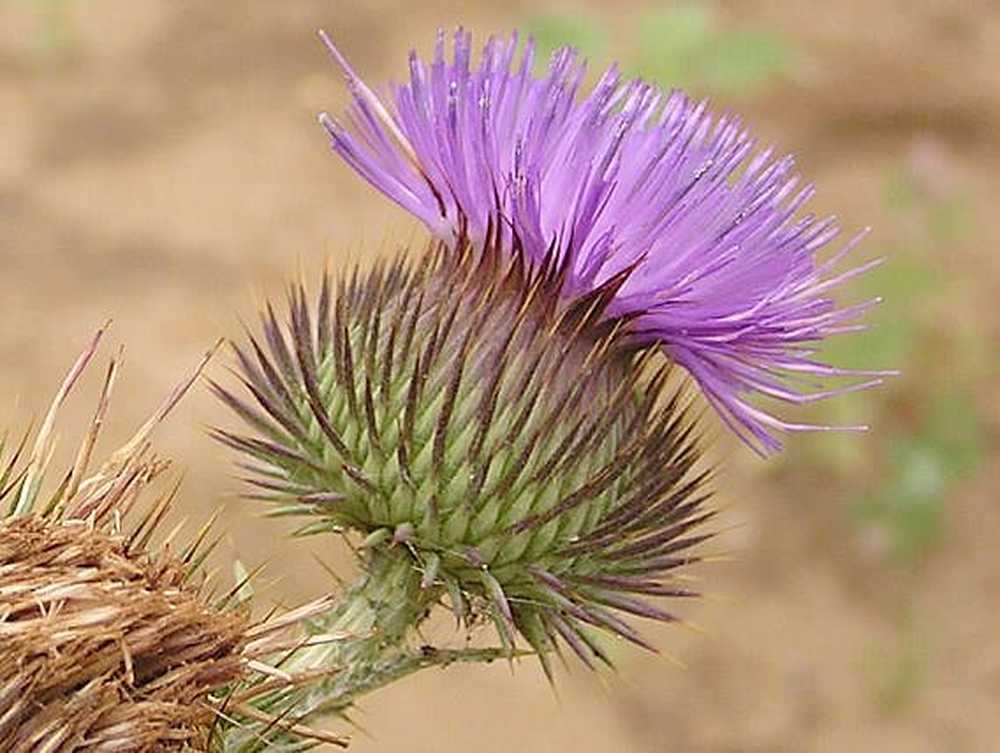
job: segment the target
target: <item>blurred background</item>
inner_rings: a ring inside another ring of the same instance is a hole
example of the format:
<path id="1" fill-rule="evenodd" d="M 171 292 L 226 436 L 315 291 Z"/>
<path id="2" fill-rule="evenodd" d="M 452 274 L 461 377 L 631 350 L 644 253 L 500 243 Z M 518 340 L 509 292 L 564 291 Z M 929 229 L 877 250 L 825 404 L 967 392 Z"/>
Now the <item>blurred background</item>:
<path id="1" fill-rule="evenodd" d="M 331 156 L 314 113 L 343 107 L 347 95 L 313 31 L 328 28 L 369 82 L 403 78 L 408 49 L 429 50 L 436 27 L 464 24 L 478 35 L 518 27 L 535 35 L 543 49 L 573 43 L 593 59 L 592 71 L 616 58 L 628 70 L 742 113 L 762 140 L 798 155 L 800 168 L 820 188 L 811 211 L 838 214 L 847 232 L 874 227 L 855 260 L 886 256 L 887 264 L 841 294 L 846 301 L 884 295 L 871 332 L 830 345 L 830 356 L 845 364 L 902 368 L 903 375 L 882 389 L 814 408 L 815 421 L 872 423 L 867 436 L 799 435 L 781 457 L 764 462 L 726 437 L 719 443 L 727 467 L 717 487 L 727 529 L 719 545 L 731 558 L 697 573 L 711 598 L 685 608 L 704 633 L 651 626 L 661 657 L 616 646 L 621 672 L 599 677 L 573 667 L 554 694 L 533 664 L 435 671 L 376 694 L 357 712 L 354 751 L 720 753 L 852 751 L 961 753 L 1000 750 L 1000 628 L 999 463 L 1000 214 L 996 210 L 1000 162 L 1000 4 L 992 0 L 644 2 L 302 0 L 235 3 L 177 0 L 0 0 L 0 426 L 19 425 L 42 413 L 66 369 L 97 325 L 112 317 L 111 345 L 125 344 L 126 361 L 104 446 L 123 440 L 218 336 L 237 336 L 264 296 L 280 296 L 285 280 L 365 261 L 423 233 Z M 216 559 L 222 568 L 235 551 L 248 566 L 270 563 L 257 593 L 264 603 L 294 603 L 332 585 L 315 556 L 348 577 L 352 566 L 339 541 L 282 541 L 250 502 L 240 501 L 228 454 L 208 440 L 203 427 L 231 421 L 203 388 L 197 388 L 162 429 L 159 446 L 184 468 L 183 509 L 196 522 L 223 504 L 228 540 Z M 66 409 L 64 452 L 87 417 L 99 368 Z M 460 643 L 449 623 L 429 626 L 428 643 Z M 226 379 L 224 355 L 211 372 Z"/>

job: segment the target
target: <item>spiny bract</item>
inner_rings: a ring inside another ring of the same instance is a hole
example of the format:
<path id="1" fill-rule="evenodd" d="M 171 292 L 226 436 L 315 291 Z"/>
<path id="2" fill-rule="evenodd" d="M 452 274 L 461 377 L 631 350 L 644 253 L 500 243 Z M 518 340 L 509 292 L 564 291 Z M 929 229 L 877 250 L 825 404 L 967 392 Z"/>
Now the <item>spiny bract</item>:
<path id="1" fill-rule="evenodd" d="M 285 329 L 269 305 L 263 317 L 264 343 L 251 335 L 248 348 L 235 347 L 243 382 L 256 406 L 215 384 L 216 392 L 259 434 L 253 437 L 218 430 L 217 437 L 256 460 L 246 465 L 259 496 L 277 503 L 276 513 L 317 516 L 302 533 L 347 529 L 362 533 L 369 549 L 411 558 L 425 589 L 439 589 L 459 616 L 483 612 L 492 619 L 507 646 L 518 630 L 544 660 L 560 638 L 587 662 L 604 656 L 589 629 L 596 626 L 646 646 L 619 612 L 668 621 L 675 618 L 645 599 L 693 595 L 673 581 L 672 571 L 696 558 L 687 552 L 710 535 L 693 531 L 712 515 L 703 509 L 706 471 L 696 472 L 695 425 L 681 390 L 663 398 L 670 366 L 650 351 L 640 355 L 623 344 L 626 319 L 607 319 L 605 311 L 624 275 L 569 303 L 559 295 L 566 268 L 537 267 L 490 244 L 435 245 L 412 265 L 401 258 L 340 284 L 334 295 L 326 277 L 314 310 L 301 286 L 290 291 L 290 321 Z"/>

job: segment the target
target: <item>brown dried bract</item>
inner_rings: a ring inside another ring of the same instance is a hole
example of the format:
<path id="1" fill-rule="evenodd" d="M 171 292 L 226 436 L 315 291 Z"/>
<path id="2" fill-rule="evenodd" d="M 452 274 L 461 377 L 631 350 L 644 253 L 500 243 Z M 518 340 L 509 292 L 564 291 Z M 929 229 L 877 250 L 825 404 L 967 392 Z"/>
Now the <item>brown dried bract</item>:
<path id="1" fill-rule="evenodd" d="M 213 610 L 199 595 L 198 589 L 185 583 L 186 568 L 178 560 L 131 553 L 125 537 L 110 535 L 79 521 L 57 522 L 31 516 L 0 521 L 0 739 L 11 753 L 45 750 L 60 753 L 85 749 L 97 753 L 206 749 L 205 730 L 209 729 L 216 712 L 206 701 L 208 692 L 241 679 L 246 665 L 242 655 L 247 618 L 238 612 Z"/>

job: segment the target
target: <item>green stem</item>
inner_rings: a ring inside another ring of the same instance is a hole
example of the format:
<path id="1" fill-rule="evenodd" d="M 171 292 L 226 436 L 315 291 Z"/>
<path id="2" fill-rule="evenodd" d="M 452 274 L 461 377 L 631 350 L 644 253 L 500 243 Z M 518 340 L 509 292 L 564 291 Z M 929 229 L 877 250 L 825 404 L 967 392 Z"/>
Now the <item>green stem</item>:
<path id="1" fill-rule="evenodd" d="M 366 564 L 365 572 L 347 590 L 334 608 L 316 622 L 316 633 L 331 635 L 331 642 L 297 651 L 281 668 L 293 674 L 321 669 L 336 669 L 335 675 L 311 688 L 297 709 L 307 713 L 342 711 L 362 695 L 400 677 L 400 667 L 409 665 L 404 659 L 414 654 L 407 641 L 440 596 L 437 589 L 421 589 L 420 575 L 408 553 L 401 550 L 373 552 Z"/>
<path id="2" fill-rule="evenodd" d="M 428 667 L 443 667 L 455 663 L 488 663 L 500 659 L 512 659 L 511 653 L 503 648 L 469 649 L 454 650 L 414 645 L 413 634 L 440 596 L 440 589 L 421 589 L 421 575 L 407 552 L 397 548 L 370 553 L 363 573 L 346 591 L 333 609 L 313 622 L 315 637 L 329 636 L 328 640 L 296 650 L 277 666 L 292 676 L 328 671 L 330 675 L 291 690 L 286 689 L 257 698 L 253 703 L 259 710 L 289 721 L 309 721 L 313 717 L 328 714 L 346 715 L 346 710 L 362 696 Z M 260 727 L 229 726 L 222 734 L 222 751 L 271 750 L 296 750 L 292 738 L 281 734 L 266 748 L 255 747 Z"/>
<path id="3" fill-rule="evenodd" d="M 342 714 L 362 695 L 415 672 L 423 666 L 413 660 L 420 656 L 420 650 L 411 648 L 409 638 L 439 596 L 437 590 L 420 588 L 420 575 L 408 553 L 397 548 L 370 553 L 361 574 L 329 612 L 314 620 L 312 626 L 313 637 L 320 640 L 275 660 L 277 669 L 294 677 L 308 676 L 314 678 L 292 688 L 285 688 L 258 696 L 251 703 L 259 712 L 289 722 L 310 722 L 311 718 L 326 714 Z M 280 732 L 282 724 L 270 729 L 262 722 L 223 723 L 216 749 L 228 753 L 243 753 L 247 751 L 292 751 L 300 749 L 294 737 Z"/>
<path id="4" fill-rule="evenodd" d="M 512 652 L 505 648 L 465 649 L 441 649 L 430 646 L 414 646 L 409 639 L 441 595 L 439 588 L 421 589 L 421 575 L 407 554 L 398 550 L 373 554 L 364 573 L 346 592 L 335 608 L 318 622 L 316 632 L 343 637 L 328 644 L 308 648 L 296 653 L 281 669 L 292 673 L 313 671 L 324 668 L 337 668 L 337 673 L 312 691 L 312 702 L 300 708 L 308 713 L 343 711 L 362 696 L 425 668 L 435 666 L 443 667 L 455 663 L 489 663 L 498 659 L 510 659 L 533 652 Z"/>

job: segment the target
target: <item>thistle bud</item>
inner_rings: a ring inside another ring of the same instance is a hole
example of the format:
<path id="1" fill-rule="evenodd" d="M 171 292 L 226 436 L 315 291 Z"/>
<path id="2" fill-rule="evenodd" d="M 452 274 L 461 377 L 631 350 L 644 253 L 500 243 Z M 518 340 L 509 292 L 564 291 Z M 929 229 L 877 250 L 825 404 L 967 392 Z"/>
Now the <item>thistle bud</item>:
<path id="1" fill-rule="evenodd" d="M 650 601 L 651 597 L 685 597 L 693 594 L 674 581 L 675 570 L 698 558 L 690 550 L 709 536 L 699 529 L 712 515 L 704 510 L 706 473 L 693 470 L 699 457 L 691 408 L 680 391 L 666 392 L 669 363 L 626 343 L 628 319 L 608 317 L 606 310 L 625 274 L 575 299 L 561 294 L 566 267 L 529 264 L 518 247 L 500 247 L 488 239 L 485 243 L 435 244 L 413 263 L 402 257 L 334 285 L 325 277 L 315 306 L 301 287 L 291 290 L 285 326 L 269 305 L 263 317 L 263 336 L 235 349 L 248 401 L 215 384 L 216 392 L 257 432 L 249 437 L 219 430 L 217 437 L 252 458 L 245 464 L 257 496 L 275 503 L 275 514 L 310 516 L 301 533 L 347 530 L 360 534 L 370 571 L 393 560 L 398 599 L 411 605 L 398 630 L 376 620 L 384 640 L 400 641 L 440 598 L 463 619 L 490 618 L 509 651 L 520 634 L 546 666 L 555 645 L 566 644 L 588 664 L 606 657 L 591 629 L 598 628 L 647 646 L 623 614 L 670 621 L 676 618 Z"/>

